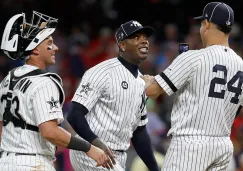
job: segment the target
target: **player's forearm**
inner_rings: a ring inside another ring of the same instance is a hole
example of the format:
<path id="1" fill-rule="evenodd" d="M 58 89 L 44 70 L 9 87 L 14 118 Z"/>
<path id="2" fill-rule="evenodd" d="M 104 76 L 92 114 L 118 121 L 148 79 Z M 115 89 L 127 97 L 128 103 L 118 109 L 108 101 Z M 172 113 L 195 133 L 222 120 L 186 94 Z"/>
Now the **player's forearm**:
<path id="1" fill-rule="evenodd" d="M 132 139 L 132 142 L 135 149 L 140 158 L 142 159 L 145 164 L 149 169 L 151 171 L 159 171 L 159 169 L 153 153 L 153 152 L 149 135 L 148 134 L 145 126 L 141 126 L 143 127 L 138 127 L 137 130 L 134 131 Z M 145 147 L 147 148 L 144 148 Z"/>
<path id="2" fill-rule="evenodd" d="M 47 134 L 42 136 L 46 139 L 53 144 L 60 147 L 67 147 L 69 143 L 71 138 L 71 134 L 66 131 L 62 128 L 58 126 L 55 127 L 57 128 L 50 130 L 51 131 Z"/>
<path id="3" fill-rule="evenodd" d="M 42 136 L 48 141 L 55 145 L 60 147 L 64 147 L 75 150 L 87 152 L 90 150 L 91 144 L 85 141 L 80 139 L 73 136 L 71 136 L 71 134 L 64 129 L 58 126 L 56 121 L 49 121 L 39 125 L 40 131 Z"/>
<path id="4" fill-rule="evenodd" d="M 156 99 L 159 95 L 163 93 L 163 89 L 161 87 L 158 83 L 153 76 L 147 75 L 142 76 L 141 77 L 145 82 L 145 92 L 147 96 L 153 99 Z"/>
<path id="5" fill-rule="evenodd" d="M 155 80 L 153 83 L 149 84 L 147 88 L 145 90 L 146 96 L 151 97 L 149 98 L 155 99 L 161 94 L 163 93 L 163 90 L 160 86 Z"/>

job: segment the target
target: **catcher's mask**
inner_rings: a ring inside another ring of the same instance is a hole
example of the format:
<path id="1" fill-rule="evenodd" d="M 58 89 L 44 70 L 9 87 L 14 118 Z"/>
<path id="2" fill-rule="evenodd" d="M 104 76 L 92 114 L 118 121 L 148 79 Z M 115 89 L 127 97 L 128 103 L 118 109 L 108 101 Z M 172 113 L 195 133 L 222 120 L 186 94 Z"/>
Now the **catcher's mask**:
<path id="1" fill-rule="evenodd" d="M 34 11 L 33 12 L 31 22 L 27 22 L 26 19 L 25 13 L 14 15 L 14 16 L 10 18 L 5 27 L 4 32 L 2 37 L 1 48 L 8 57 L 14 60 L 20 60 L 27 59 L 31 51 L 32 50 L 38 45 L 55 31 L 57 25 L 58 19 L 54 18 L 38 12 Z"/>

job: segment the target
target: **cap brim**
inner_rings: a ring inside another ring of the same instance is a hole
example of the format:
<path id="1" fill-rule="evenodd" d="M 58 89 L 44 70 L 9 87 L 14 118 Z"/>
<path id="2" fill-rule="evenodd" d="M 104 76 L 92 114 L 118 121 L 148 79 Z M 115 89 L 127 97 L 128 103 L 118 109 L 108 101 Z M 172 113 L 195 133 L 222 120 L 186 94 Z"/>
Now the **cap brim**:
<path id="1" fill-rule="evenodd" d="M 141 29 L 140 30 L 144 31 L 147 35 L 148 37 L 154 34 L 155 31 L 152 27 L 146 26 Z"/>
<path id="2" fill-rule="evenodd" d="M 126 37 L 129 37 L 135 33 L 140 32 L 145 32 L 143 33 L 147 34 L 148 37 L 154 34 L 154 32 L 155 32 L 153 28 L 149 26 L 145 26 L 145 27 L 138 29 L 133 32 L 128 36 Z"/>
<path id="3" fill-rule="evenodd" d="M 192 19 L 199 20 L 204 20 L 204 17 L 202 16 L 197 16 L 199 17 L 195 17 Z"/>

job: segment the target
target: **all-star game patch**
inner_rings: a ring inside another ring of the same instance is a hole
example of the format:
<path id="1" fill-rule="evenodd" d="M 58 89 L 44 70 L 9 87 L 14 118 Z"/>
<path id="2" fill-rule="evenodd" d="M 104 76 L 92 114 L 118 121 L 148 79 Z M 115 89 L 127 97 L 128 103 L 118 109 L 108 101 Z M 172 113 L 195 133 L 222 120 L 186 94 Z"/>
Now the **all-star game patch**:
<path id="1" fill-rule="evenodd" d="M 51 96 L 51 101 L 47 101 L 47 102 L 50 106 L 50 109 L 57 108 L 58 110 L 58 105 L 59 101 L 58 100 L 54 100 L 53 96 L 52 98 Z"/>
<path id="2" fill-rule="evenodd" d="M 84 92 L 87 96 L 88 94 L 88 92 L 93 90 L 94 89 L 90 88 L 90 83 L 85 84 L 87 85 L 81 85 L 82 87 L 82 91 L 81 89 L 80 93 Z"/>

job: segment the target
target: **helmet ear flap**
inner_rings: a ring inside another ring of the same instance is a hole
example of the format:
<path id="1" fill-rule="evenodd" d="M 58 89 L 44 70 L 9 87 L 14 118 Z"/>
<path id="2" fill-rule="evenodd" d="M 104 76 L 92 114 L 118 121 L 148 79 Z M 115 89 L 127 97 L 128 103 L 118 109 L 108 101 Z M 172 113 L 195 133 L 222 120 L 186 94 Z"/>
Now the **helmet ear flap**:
<path id="1" fill-rule="evenodd" d="M 23 26 L 23 17 L 19 17 L 13 24 L 9 35 L 9 40 L 12 39 L 13 36 L 17 34 L 20 35 L 21 35 L 21 33 L 23 29 L 22 26 L 23 28 L 22 24 Z"/>

